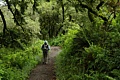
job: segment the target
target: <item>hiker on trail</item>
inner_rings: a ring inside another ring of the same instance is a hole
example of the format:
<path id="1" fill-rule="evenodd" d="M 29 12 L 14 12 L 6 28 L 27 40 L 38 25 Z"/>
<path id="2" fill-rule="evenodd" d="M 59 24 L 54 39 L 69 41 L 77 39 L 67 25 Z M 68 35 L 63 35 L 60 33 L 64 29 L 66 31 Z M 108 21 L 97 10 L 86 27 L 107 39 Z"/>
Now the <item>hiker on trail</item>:
<path id="1" fill-rule="evenodd" d="M 48 57 L 48 51 L 50 50 L 50 46 L 49 46 L 47 41 L 44 41 L 44 43 L 41 48 L 43 52 L 43 64 L 46 64 Z"/>

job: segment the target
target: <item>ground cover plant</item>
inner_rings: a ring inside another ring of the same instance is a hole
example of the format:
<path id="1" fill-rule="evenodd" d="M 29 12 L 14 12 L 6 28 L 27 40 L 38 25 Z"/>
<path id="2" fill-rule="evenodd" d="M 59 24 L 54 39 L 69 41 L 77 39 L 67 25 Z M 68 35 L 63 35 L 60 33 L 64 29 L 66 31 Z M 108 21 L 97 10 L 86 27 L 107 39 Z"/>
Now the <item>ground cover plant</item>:
<path id="1" fill-rule="evenodd" d="M 43 41 L 36 41 L 32 46 L 26 47 L 25 46 L 25 50 L 16 49 L 16 50 L 9 48 L 5 49 L 7 48 L 1 48 L 0 51 L 0 65 L 1 63 L 0 68 L 0 79 L 3 80 L 26 80 L 32 68 L 34 68 L 37 64 L 41 62 L 42 58 L 42 53 L 40 49 L 41 45 L 42 45 Z"/>

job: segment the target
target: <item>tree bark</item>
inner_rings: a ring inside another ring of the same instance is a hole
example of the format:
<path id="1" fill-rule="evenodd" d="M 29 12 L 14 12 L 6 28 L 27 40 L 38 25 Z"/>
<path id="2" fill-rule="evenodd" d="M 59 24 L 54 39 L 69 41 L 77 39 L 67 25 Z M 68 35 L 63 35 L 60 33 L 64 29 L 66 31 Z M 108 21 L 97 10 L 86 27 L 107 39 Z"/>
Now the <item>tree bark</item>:
<path id="1" fill-rule="evenodd" d="M 36 0 L 34 0 L 33 9 L 33 16 L 35 14 L 36 6 Z"/>
<path id="2" fill-rule="evenodd" d="M 4 38 L 7 28 L 7 26 L 5 18 L 2 11 L 1 10 L 0 8 L 0 14 L 4 25 L 3 30 L 3 36 Z"/>
<path id="3" fill-rule="evenodd" d="M 63 23 L 65 19 L 65 11 L 64 7 L 63 0 L 61 0 L 60 3 L 61 3 L 62 11 L 62 17 L 63 21 L 62 19 L 62 24 L 59 28 L 56 34 L 58 35 L 58 34 L 62 28 L 63 27 Z"/>
<path id="4" fill-rule="evenodd" d="M 62 11 L 63 21 L 61 22 L 64 22 L 65 18 L 64 13 L 65 13 L 63 1 L 62 3 Z"/>
<path id="5" fill-rule="evenodd" d="M 45 0 L 48 2 L 50 2 L 50 0 Z"/>

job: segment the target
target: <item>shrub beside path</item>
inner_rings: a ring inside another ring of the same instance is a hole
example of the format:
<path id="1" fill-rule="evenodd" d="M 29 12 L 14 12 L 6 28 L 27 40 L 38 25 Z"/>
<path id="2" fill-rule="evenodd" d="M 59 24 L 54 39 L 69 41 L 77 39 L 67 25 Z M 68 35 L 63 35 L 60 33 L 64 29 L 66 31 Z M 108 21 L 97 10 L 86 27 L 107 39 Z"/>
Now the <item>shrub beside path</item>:
<path id="1" fill-rule="evenodd" d="M 41 63 L 36 66 L 31 72 L 29 76 L 28 80 L 56 80 L 55 69 L 55 65 L 54 64 L 56 55 L 59 53 L 60 53 L 61 50 L 60 47 L 59 47 L 53 46 L 55 47 L 51 47 L 51 49 L 49 53 L 49 60 L 48 64 L 43 64 Z"/>

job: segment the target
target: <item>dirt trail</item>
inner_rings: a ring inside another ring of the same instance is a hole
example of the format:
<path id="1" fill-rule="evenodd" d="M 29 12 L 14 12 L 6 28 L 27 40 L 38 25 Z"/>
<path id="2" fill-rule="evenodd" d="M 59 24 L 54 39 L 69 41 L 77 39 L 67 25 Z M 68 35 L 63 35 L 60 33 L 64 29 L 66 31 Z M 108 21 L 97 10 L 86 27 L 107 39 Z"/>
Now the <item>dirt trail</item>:
<path id="1" fill-rule="evenodd" d="M 30 76 L 28 80 L 56 80 L 55 69 L 54 67 L 55 57 L 61 50 L 60 51 L 60 47 L 51 47 L 51 49 L 49 55 L 49 60 L 48 64 L 44 64 L 40 63 L 40 64 L 35 67 L 37 68 L 34 68 L 31 72 L 29 76 Z"/>

